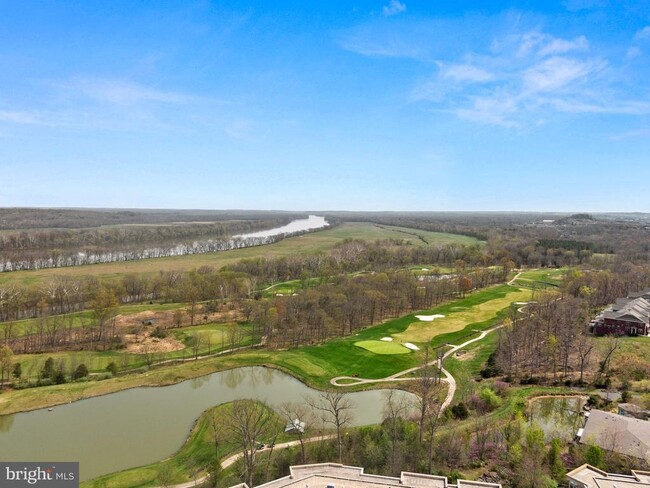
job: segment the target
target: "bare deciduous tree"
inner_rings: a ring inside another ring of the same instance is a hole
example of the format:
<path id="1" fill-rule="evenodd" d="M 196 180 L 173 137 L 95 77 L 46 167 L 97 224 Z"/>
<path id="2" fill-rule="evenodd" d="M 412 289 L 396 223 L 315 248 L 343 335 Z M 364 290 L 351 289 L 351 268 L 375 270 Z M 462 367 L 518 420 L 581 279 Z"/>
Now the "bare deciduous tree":
<path id="1" fill-rule="evenodd" d="M 249 400 L 235 400 L 229 412 L 225 415 L 223 428 L 224 434 L 237 442 L 242 452 L 242 461 L 244 469 L 244 478 L 249 487 L 253 487 L 257 447 L 263 441 L 267 441 L 269 437 L 275 438 L 280 426 L 274 413 L 266 404 Z"/>
<path id="2" fill-rule="evenodd" d="M 352 410 L 354 406 L 353 402 L 346 395 L 338 391 L 328 390 L 321 393 L 317 399 L 308 398 L 306 401 L 310 406 L 321 413 L 323 421 L 332 425 L 336 428 L 338 453 L 338 462 L 342 464 L 342 447 L 341 430 L 352 422 L 353 418 Z"/>

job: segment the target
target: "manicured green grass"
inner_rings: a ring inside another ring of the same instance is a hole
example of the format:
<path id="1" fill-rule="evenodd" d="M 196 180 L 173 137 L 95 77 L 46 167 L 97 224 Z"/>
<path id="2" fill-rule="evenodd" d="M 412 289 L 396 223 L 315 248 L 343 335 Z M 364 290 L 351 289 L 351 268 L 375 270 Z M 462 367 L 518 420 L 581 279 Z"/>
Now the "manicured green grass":
<path id="1" fill-rule="evenodd" d="M 398 343 L 372 340 L 355 342 L 354 345 L 379 355 L 386 355 L 407 354 L 412 351 Z"/>
<path id="2" fill-rule="evenodd" d="M 404 342 L 428 342 L 437 336 L 463 330 L 469 323 L 482 322 L 494 316 L 501 310 L 509 307 L 512 302 L 530 300 L 530 292 L 526 290 L 520 290 L 510 287 L 501 288 L 501 292 L 484 301 L 473 304 L 466 303 L 463 310 L 456 309 L 447 313 L 435 312 L 445 316 L 429 322 L 415 319 L 404 332 L 392 336 L 398 340 Z"/>
<path id="3" fill-rule="evenodd" d="M 518 301 L 520 290 L 506 285 L 501 285 L 475 292 L 462 299 L 439 306 L 429 311 L 416 312 L 360 331 L 353 336 L 334 340 L 322 345 L 298 348 L 293 350 L 275 352 L 269 361 L 304 379 L 310 384 L 322 387 L 327 387 L 331 378 L 338 376 L 350 376 L 357 375 L 363 378 L 382 378 L 422 363 L 424 356 L 423 347 L 427 344 L 406 339 L 403 342 L 415 342 L 421 349 L 410 354 L 390 355 L 379 355 L 356 346 L 355 343 L 366 341 L 377 341 L 386 336 L 402 336 L 413 321 L 415 315 L 432 313 L 450 315 L 452 307 L 474 308 L 478 311 L 476 316 L 466 315 L 467 321 L 461 329 L 436 336 L 429 343 L 433 348 L 441 347 L 448 343 L 455 344 L 460 343 L 470 338 L 475 330 L 483 330 L 495 325 L 507 315 L 510 301 Z M 501 309 L 495 310 L 490 314 L 486 314 L 481 306 L 495 300 L 504 301 Z"/>
<path id="4" fill-rule="evenodd" d="M 131 273 L 151 274 L 173 270 L 188 270 L 206 265 L 214 267 L 218 269 L 228 264 L 232 264 L 242 259 L 262 257 L 274 258 L 316 254 L 324 252 L 346 239 L 359 239 L 371 241 L 386 239 L 398 239 L 407 241 L 414 245 L 426 245 L 419 235 L 431 245 L 442 245 L 451 243 L 466 244 L 478 244 L 478 240 L 465 236 L 430 232 L 386 226 L 380 227 L 374 224 L 359 222 L 350 222 L 329 230 L 324 230 L 286 239 L 274 244 L 220 252 L 152 259 L 40 270 L 0 273 L 0 285 L 15 283 L 30 285 L 46 282 L 57 276 L 79 276 L 92 275 L 104 279 L 119 280 L 124 274 Z M 404 231 L 417 234 L 412 236 Z"/>
<path id="5" fill-rule="evenodd" d="M 262 349 L 246 351 L 231 355 L 175 365 L 171 368 L 155 369 L 143 374 L 123 376 L 103 381 L 79 383 L 8 392 L 0 395 L 0 414 L 12 413 L 117 391 L 136 386 L 169 384 L 221 370 L 242 366 L 265 365 L 274 366 L 286 371 L 313 387 L 320 388 L 330 388 L 330 378 L 338 376 L 358 376 L 364 378 L 383 378 L 423 363 L 424 350 L 398 355 L 379 355 L 356 346 L 355 342 L 370 340 L 377 341 L 383 337 L 404 332 L 414 320 L 414 315 L 434 313 L 447 315 L 453 313 L 453 307 L 466 309 L 516 293 L 518 289 L 504 285 L 500 285 L 475 292 L 463 298 L 425 311 L 420 311 L 361 330 L 351 337 L 332 340 L 324 344 L 279 351 Z M 482 321 L 469 321 L 462 330 L 437 336 L 429 343 L 433 348 L 444 347 L 446 343 L 457 344 L 472 337 L 476 330 L 483 330 L 493 326 L 509 312 L 508 306 Z M 350 387 L 350 391 L 360 388 Z M 97 355 L 110 355 L 106 352 Z"/>
<path id="6" fill-rule="evenodd" d="M 548 268 L 532 269 L 523 271 L 514 283 L 515 285 L 526 286 L 531 286 L 532 283 L 552 285 L 558 286 L 561 285 L 567 273 L 571 269 L 568 267 L 562 267 L 560 268 Z"/>

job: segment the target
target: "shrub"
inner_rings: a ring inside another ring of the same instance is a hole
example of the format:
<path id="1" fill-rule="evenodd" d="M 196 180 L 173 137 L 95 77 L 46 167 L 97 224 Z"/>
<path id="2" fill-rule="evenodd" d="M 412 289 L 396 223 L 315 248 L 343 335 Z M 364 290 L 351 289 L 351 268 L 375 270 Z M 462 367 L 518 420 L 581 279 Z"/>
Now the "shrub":
<path id="1" fill-rule="evenodd" d="M 78 366 L 74 372 L 73 371 L 72 378 L 73 380 L 77 380 L 88 376 L 88 370 L 86 366 L 83 363 Z"/>
<path id="2" fill-rule="evenodd" d="M 495 409 L 501 405 L 502 401 L 492 389 L 487 387 L 483 388 L 479 394 L 479 397 L 484 404 L 487 410 L 491 411 Z"/>
<path id="3" fill-rule="evenodd" d="M 451 407 L 451 412 L 454 417 L 454 418 L 462 420 L 466 419 L 469 415 L 469 411 L 465 403 L 461 402 Z"/>
<path id="4" fill-rule="evenodd" d="M 106 371 L 110 373 L 114 376 L 116 376 L 118 371 L 118 368 L 115 362 L 111 362 L 105 367 Z"/>
<path id="5" fill-rule="evenodd" d="M 167 337 L 167 333 L 161 326 L 157 326 L 151 333 L 151 337 L 162 339 Z"/>

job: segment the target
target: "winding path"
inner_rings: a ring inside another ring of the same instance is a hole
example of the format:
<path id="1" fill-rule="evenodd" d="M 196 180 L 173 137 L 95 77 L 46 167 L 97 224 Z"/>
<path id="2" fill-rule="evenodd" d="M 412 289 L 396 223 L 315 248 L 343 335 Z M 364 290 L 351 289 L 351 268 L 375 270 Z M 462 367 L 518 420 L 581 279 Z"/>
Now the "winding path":
<path id="1" fill-rule="evenodd" d="M 156 487 L 157 488 L 193 488 L 201 485 L 208 480 L 210 475 L 206 474 L 200 478 L 187 482 L 179 484 Z M 230 466 L 243 456 L 243 452 L 239 452 L 221 461 L 221 467 L 224 469 Z M 272 449 L 283 449 L 300 445 L 300 439 L 288 442 L 276 444 Z M 309 438 L 303 440 L 304 443 L 308 443 L 336 438 L 336 435 L 326 435 L 322 436 L 317 436 Z"/>
<path id="2" fill-rule="evenodd" d="M 330 382 L 333 386 L 342 387 L 353 386 L 362 384 L 401 381 L 410 381 L 417 380 L 417 377 L 404 377 L 422 368 L 437 364 L 437 358 L 425 365 L 410 368 L 381 379 L 369 379 L 347 376 L 341 376 L 333 378 Z M 441 407 L 441 411 L 448 407 L 453 400 L 457 387 L 456 382 L 452 375 L 443 367 L 441 370 L 445 377 L 440 379 L 449 385 L 447 395 Z M 443 355 L 444 359 L 470 344 L 482 339 L 489 333 L 501 327 L 497 326 L 494 328 L 482 331 L 478 336 L 459 345 L 455 345 Z"/>

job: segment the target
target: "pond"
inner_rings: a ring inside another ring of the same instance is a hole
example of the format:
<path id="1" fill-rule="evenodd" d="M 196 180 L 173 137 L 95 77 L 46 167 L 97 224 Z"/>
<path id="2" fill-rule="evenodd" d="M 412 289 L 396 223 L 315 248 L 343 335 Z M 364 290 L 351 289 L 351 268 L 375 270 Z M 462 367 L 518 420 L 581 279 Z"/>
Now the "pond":
<path id="1" fill-rule="evenodd" d="M 274 407 L 286 401 L 301 402 L 307 396 L 319 393 L 289 375 L 273 369 L 261 367 L 249 367 L 220 372 L 169 386 L 137 388 L 55 407 L 50 411 L 46 409 L 0 417 L 0 460 L 5 461 L 59 461 L 80 461 L 80 480 L 90 479 L 104 474 L 155 462 L 170 456 L 180 448 L 187 437 L 194 422 L 207 408 L 230 401 L 247 398 L 266 401 Z M 355 405 L 354 417 L 356 425 L 381 423 L 385 389 L 348 394 Z M 403 397 L 413 399 L 412 395 L 400 391 Z"/>
<path id="2" fill-rule="evenodd" d="M 579 428 L 583 427 L 584 419 L 582 408 L 586 400 L 582 397 L 565 396 L 561 397 L 542 397 L 531 400 L 529 423 L 534 423 L 540 427 L 544 432 L 547 441 L 557 438 L 566 441 L 571 441 L 575 436 Z"/>
<path id="3" fill-rule="evenodd" d="M 311 215 L 306 219 L 301 219 L 295 220 L 284 226 L 262 231 L 233 236 L 235 238 L 245 239 L 250 238 L 261 238 L 277 236 L 283 234 L 291 234 L 325 227 L 329 225 L 325 218 L 326 217 Z"/>

